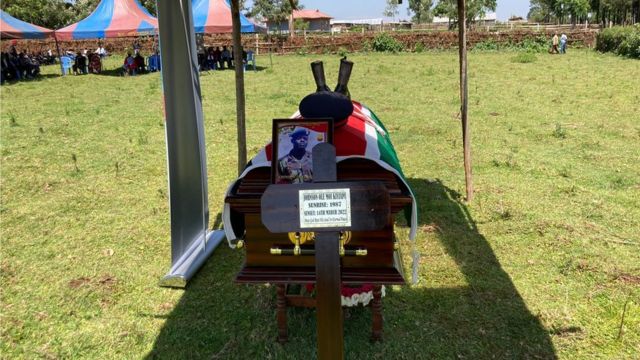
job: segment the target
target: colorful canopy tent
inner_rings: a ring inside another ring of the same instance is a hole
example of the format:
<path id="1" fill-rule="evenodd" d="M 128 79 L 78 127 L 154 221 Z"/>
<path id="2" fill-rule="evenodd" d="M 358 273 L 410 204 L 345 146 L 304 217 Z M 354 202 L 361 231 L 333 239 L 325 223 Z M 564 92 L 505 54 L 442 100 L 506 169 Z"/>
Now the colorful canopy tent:
<path id="1" fill-rule="evenodd" d="M 192 0 L 193 18 L 195 33 L 232 33 L 232 18 L 230 5 L 228 0 Z M 259 32 L 264 31 L 264 28 L 258 26 L 240 14 L 241 32 L 246 33 Z"/>
<path id="2" fill-rule="evenodd" d="M 53 30 L 48 29 L 19 20 L 13 17 L 0 9 L 0 27 L 1 39 L 43 39 L 53 35 Z"/>
<path id="3" fill-rule="evenodd" d="M 151 35 L 155 33 L 158 27 L 158 21 L 136 0 L 102 0 L 94 11 L 86 18 L 76 23 L 55 31 L 55 37 L 59 40 L 67 40 L 120 37 L 144 35 Z"/>

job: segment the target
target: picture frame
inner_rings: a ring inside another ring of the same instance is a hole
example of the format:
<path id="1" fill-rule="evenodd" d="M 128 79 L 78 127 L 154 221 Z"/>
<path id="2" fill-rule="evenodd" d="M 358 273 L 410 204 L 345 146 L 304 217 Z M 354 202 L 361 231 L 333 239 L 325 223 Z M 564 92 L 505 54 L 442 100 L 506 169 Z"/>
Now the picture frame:
<path id="1" fill-rule="evenodd" d="M 307 119 L 274 119 L 272 130 L 271 184 L 290 184 L 312 182 L 313 178 L 313 165 L 312 150 L 315 145 L 327 142 L 333 145 L 333 118 L 312 118 Z"/>

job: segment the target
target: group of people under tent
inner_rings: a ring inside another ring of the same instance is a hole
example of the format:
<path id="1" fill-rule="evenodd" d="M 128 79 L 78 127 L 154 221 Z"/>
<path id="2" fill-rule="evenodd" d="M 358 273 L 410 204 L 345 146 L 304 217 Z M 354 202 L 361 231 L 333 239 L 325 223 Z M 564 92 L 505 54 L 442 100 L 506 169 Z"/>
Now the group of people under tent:
<path id="1" fill-rule="evenodd" d="M 11 45 L 10 50 L 1 52 L 0 79 L 0 83 L 3 84 L 8 81 L 16 81 L 28 79 L 32 79 L 40 75 L 40 65 L 55 64 L 55 58 L 50 50 L 37 52 L 26 50 L 19 52 L 15 45 Z"/>
<path id="2" fill-rule="evenodd" d="M 38 76 L 40 72 L 40 65 L 51 65 L 56 63 L 56 58 L 51 49 L 43 52 L 31 53 L 26 51 L 18 53 L 13 45 L 10 51 L 2 53 L 2 82 L 32 78 Z M 94 74 L 102 73 L 102 60 L 109 55 L 101 41 L 94 51 L 68 48 L 61 52 L 61 56 L 69 59 L 73 75 Z M 134 75 L 161 70 L 160 52 L 156 49 L 146 60 L 142 53 L 140 43 L 136 41 L 132 45 L 133 51 L 128 51 L 123 61 L 121 75 Z M 213 70 L 234 69 L 234 55 L 232 46 L 210 46 L 199 50 L 197 56 L 200 71 Z M 242 53 L 243 63 L 247 61 L 248 54 L 243 48 Z"/>
<path id="3" fill-rule="evenodd" d="M 224 45 L 221 50 L 219 46 L 216 47 L 210 46 L 206 48 L 199 49 L 198 54 L 198 63 L 200 71 L 213 70 L 221 70 L 225 69 L 225 64 L 227 69 L 233 69 L 234 65 L 234 55 L 233 46 L 228 47 Z M 243 48 L 242 50 L 242 61 L 246 63 L 248 54 Z"/>
<path id="4" fill-rule="evenodd" d="M 86 74 L 90 73 L 97 74 L 102 73 L 102 59 L 108 56 L 107 52 L 101 43 L 96 50 L 90 53 L 85 49 L 81 51 L 65 50 L 65 56 L 72 60 L 72 70 L 75 75 Z"/>

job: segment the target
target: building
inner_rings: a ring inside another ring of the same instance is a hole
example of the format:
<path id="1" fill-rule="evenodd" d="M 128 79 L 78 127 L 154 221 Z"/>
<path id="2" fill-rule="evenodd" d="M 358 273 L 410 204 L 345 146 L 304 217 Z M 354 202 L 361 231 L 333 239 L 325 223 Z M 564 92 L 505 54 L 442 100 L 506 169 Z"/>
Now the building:
<path id="1" fill-rule="evenodd" d="M 487 13 L 483 15 L 485 16 L 480 17 L 476 17 L 473 22 L 476 25 L 492 25 L 496 23 L 497 19 L 497 15 L 494 11 L 493 13 Z M 447 25 L 450 23 L 450 19 L 447 17 L 437 17 L 437 16 L 433 18 L 433 23 L 439 25 Z"/>
<path id="2" fill-rule="evenodd" d="M 293 10 L 293 18 L 294 22 L 298 20 L 305 21 L 308 25 L 307 31 L 331 31 L 331 27 L 330 20 L 333 18 L 317 9 L 313 10 L 302 9 L 304 10 Z M 267 20 L 268 31 L 276 31 L 289 32 L 289 24 L 288 20 L 284 21 L 276 22 L 269 20 Z"/>
<path id="3" fill-rule="evenodd" d="M 372 19 L 365 19 L 343 20 L 330 20 L 331 28 L 331 32 L 339 32 L 346 31 L 350 30 L 355 27 L 368 30 L 373 29 L 381 29 L 383 22 L 383 18 L 376 18 Z"/>

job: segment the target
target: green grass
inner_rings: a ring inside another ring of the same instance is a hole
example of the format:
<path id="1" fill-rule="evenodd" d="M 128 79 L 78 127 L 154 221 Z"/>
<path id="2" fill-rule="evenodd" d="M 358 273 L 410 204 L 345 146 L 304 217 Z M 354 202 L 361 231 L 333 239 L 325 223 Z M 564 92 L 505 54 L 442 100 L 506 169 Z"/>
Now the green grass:
<path id="1" fill-rule="evenodd" d="M 469 53 L 469 98 L 476 199 L 470 204 L 463 203 L 464 181 L 458 103 L 457 53 L 427 52 L 420 54 L 362 54 L 349 56 L 356 63 L 349 87 L 354 98 L 370 106 L 385 123 L 419 202 L 420 229 L 416 247 L 421 255 L 418 285 L 390 288 L 384 301 L 385 343 L 369 344 L 369 309 L 351 309 L 344 327 L 347 359 L 516 358 L 639 358 L 640 349 L 640 103 L 638 62 L 586 51 L 574 51 L 565 56 L 538 56 L 536 63 L 512 62 L 512 52 Z M 169 269 L 170 247 L 162 93 L 159 74 L 130 77 L 88 75 L 57 77 L 57 67 L 48 67 L 45 79 L 1 86 L 1 258 L 0 357 L 5 358 L 148 358 L 293 359 L 315 357 L 315 313 L 304 309 L 289 309 L 290 342 L 284 347 L 276 343 L 274 287 L 236 285 L 232 281 L 242 263 L 243 253 L 221 245 L 186 290 L 159 288 L 156 281 Z M 315 88 L 309 68 L 312 56 L 273 57 L 273 68 L 246 73 L 248 149 L 253 156 L 271 137 L 271 119 L 289 116 L 303 97 Z M 202 74 L 211 220 L 220 214 L 224 191 L 236 172 L 234 73 L 227 71 Z M 330 84 L 337 78 L 339 56 L 322 55 Z M 407 228 L 401 222 L 398 231 L 409 270 Z M 619 330 L 625 302 L 627 308 L 620 337 Z M 258 65 L 269 65 L 269 59 L 261 55 Z"/>

